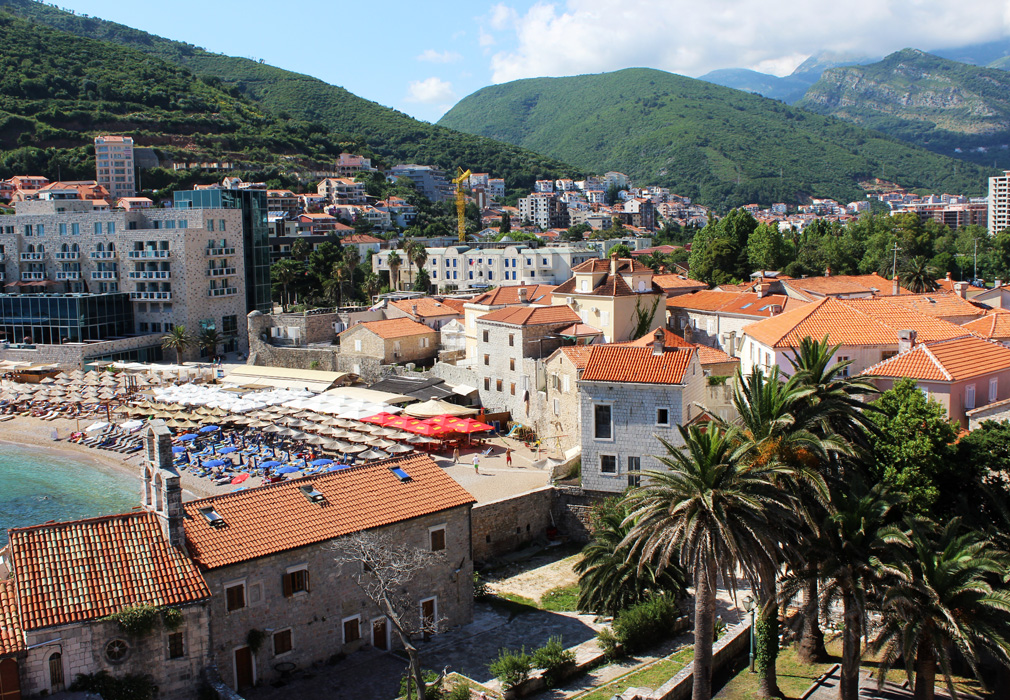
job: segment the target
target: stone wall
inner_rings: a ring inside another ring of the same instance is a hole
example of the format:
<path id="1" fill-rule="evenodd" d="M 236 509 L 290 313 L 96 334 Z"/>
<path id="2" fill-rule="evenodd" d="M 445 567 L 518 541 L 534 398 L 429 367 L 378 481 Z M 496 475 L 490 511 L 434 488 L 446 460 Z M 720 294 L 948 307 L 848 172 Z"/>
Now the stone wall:
<path id="1" fill-rule="evenodd" d="M 158 333 L 93 343 L 68 343 L 60 345 L 49 345 L 39 344 L 30 349 L 26 348 L 0 347 L 0 360 L 7 360 L 37 364 L 56 364 L 63 368 L 82 369 L 86 359 L 143 348 L 160 348 L 163 333 Z M 174 361 L 174 352 L 165 351 L 165 358 Z"/>
<path id="2" fill-rule="evenodd" d="M 522 494 L 474 506 L 472 513 L 473 558 L 478 563 L 516 550 L 537 540 L 545 540 L 547 528 L 552 526 L 552 505 L 554 498 L 554 487 L 546 486 Z"/>
<path id="3" fill-rule="evenodd" d="M 555 489 L 555 496 L 552 506 L 553 521 L 562 533 L 566 535 L 573 541 L 583 543 L 588 542 L 592 535 L 590 520 L 590 514 L 594 505 L 600 502 L 602 496 L 589 493 L 578 487 L 558 486 Z"/>

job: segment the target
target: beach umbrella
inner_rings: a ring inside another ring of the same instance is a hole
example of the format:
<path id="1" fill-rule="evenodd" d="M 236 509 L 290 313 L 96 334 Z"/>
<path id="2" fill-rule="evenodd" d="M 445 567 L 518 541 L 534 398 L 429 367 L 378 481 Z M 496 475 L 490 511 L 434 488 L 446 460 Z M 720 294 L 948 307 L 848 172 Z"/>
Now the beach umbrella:
<path id="1" fill-rule="evenodd" d="M 228 446 L 220 449 L 218 451 L 219 454 L 229 454 L 238 451 L 238 448 L 232 446 Z"/>
<path id="2" fill-rule="evenodd" d="M 266 424 L 263 428 L 264 433 L 278 434 L 287 429 L 271 424 Z"/>
<path id="3" fill-rule="evenodd" d="M 189 434 L 184 434 L 177 437 L 178 440 L 183 441 L 190 441 L 195 440 L 197 436 L 196 434 L 188 433 Z"/>
<path id="4" fill-rule="evenodd" d="M 459 419 L 451 418 L 442 424 L 454 432 L 467 434 L 490 431 L 494 429 L 493 426 L 484 423 L 470 418 Z"/>
<path id="5" fill-rule="evenodd" d="M 317 459 L 308 463 L 312 466 L 324 466 L 328 465 L 333 464 L 333 460 L 329 459 L 321 458 L 322 459 Z"/>
<path id="6" fill-rule="evenodd" d="M 340 451 L 349 454 L 356 454 L 364 452 L 369 449 L 363 445 L 349 445 Z"/>
<path id="7" fill-rule="evenodd" d="M 244 473 L 238 475 L 231 480 L 231 484 L 235 485 L 236 484 L 241 484 L 249 478 L 249 474 Z"/>
<path id="8" fill-rule="evenodd" d="M 413 444 L 427 444 L 439 442 L 439 441 L 433 438 L 421 435 L 414 435 L 405 439 L 406 441 Z"/>
<path id="9" fill-rule="evenodd" d="M 318 436 L 312 436 L 305 439 L 304 440 L 305 443 L 311 445 L 323 445 L 330 441 L 322 437 Z"/>
<path id="10" fill-rule="evenodd" d="M 144 422 L 139 420 L 133 420 L 122 424 L 120 427 L 125 430 L 130 431 L 134 430 L 143 426 Z"/>
<path id="11" fill-rule="evenodd" d="M 216 431 L 220 429 L 218 425 L 207 425 L 200 428 L 199 431 L 201 433 L 207 433 Z"/>
<path id="12" fill-rule="evenodd" d="M 359 454 L 358 457 L 365 460 L 377 460 L 386 458 L 388 455 L 382 451 L 376 450 L 369 450 Z"/>
<path id="13" fill-rule="evenodd" d="M 186 447 L 179 445 L 177 445 L 172 447 L 172 452 L 178 454 L 178 453 L 182 453 L 186 451 Z"/>
<path id="14" fill-rule="evenodd" d="M 203 462 L 203 465 L 207 467 L 218 467 L 226 465 L 231 463 L 230 461 L 221 459 L 217 459 L 213 460 L 210 460 Z"/>
<path id="15" fill-rule="evenodd" d="M 388 420 L 395 418 L 396 416 L 387 412 L 381 412 L 377 414 L 361 418 L 361 421 L 381 426 L 384 426 Z"/>
<path id="16" fill-rule="evenodd" d="M 394 443 L 388 447 L 385 447 L 384 450 L 392 454 L 400 454 L 414 451 L 410 448 L 401 444 Z"/>
<path id="17" fill-rule="evenodd" d="M 262 468 L 272 468 L 283 464 L 283 462 L 278 461 L 274 460 L 270 460 L 261 463 L 261 464 L 257 465 Z"/>
<path id="18" fill-rule="evenodd" d="M 276 473 L 281 474 L 285 474 L 299 472 L 300 469 L 296 467 L 288 465 L 280 468 L 276 470 Z"/>
<path id="19" fill-rule="evenodd" d="M 351 433 L 345 438 L 352 442 L 359 443 L 363 443 L 370 439 L 370 436 L 365 435 L 360 433 Z"/>
<path id="20" fill-rule="evenodd" d="M 342 464 L 337 464 L 330 467 L 325 471 L 330 472 L 338 471 L 351 468 L 350 465 Z"/>
<path id="21" fill-rule="evenodd" d="M 413 404 L 404 408 L 404 413 L 411 416 L 422 417 L 431 417 L 440 415 L 461 416 L 477 414 L 477 410 L 434 399 L 420 403 Z"/>

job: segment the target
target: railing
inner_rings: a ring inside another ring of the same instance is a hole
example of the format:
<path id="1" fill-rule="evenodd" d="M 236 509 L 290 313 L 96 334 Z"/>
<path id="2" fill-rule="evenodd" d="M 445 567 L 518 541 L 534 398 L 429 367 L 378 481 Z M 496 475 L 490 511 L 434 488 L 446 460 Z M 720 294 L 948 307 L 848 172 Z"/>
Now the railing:
<path id="1" fill-rule="evenodd" d="M 170 279 L 171 271 L 129 271 L 127 275 L 128 279 L 139 280 L 155 280 Z"/>
<path id="2" fill-rule="evenodd" d="M 0 253 L 0 262 L 5 262 L 6 260 L 6 256 L 4 253 Z"/>
<path id="3" fill-rule="evenodd" d="M 118 255 L 118 251 L 94 251 L 89 254 L 91 259 L 101 260 L 110 259 L 115 259 Z"/>
<path id="4" fill-rule="evenodd" d="M 205 249 L 205 252 L 208 257 L 230 256 L 235 254 L 235 247 L 216 247 L 214 248 L 209 248 Z"/>
<path id="5" fill-rule="evenodd" d="M 40 261 L 44 260 L 44 252 L 40 253 L 36 252 L 32 252 L 28 253 L 20 253 L 20 259 L 22 262 L 33 261 Z"/>
<path id="6" fill-rule="evenodd" d="M 81 271 L 57 271 L 55 275 L 57 280 L 79 280 L 81 277 Z"/>
<path id="7" fill-rule="evenodd" d="M 208 268 L 206 272 L 207 272 L 207 276 L 215 277 L 232 276 L 236 274 L 236 268 L 232 267 L 226 267 L 222 268 Z"/>
<path id="8" fill-rule="evenodd" d="M 21 272 L 21 281 L 30 281 L 45 280 L 45 272 Z"/>
<path id="9" fill-rule="evenodd" d="M 141 292 L 135 291 L 130 293 L 131 300 L 171 300 L 171 292 Z"/>
<path id="10" fill-rule="evenodd" d="M 127 257 L 131 259 L 165 258 L 170 257 L 172 251 L 168 250 L 134 250 L 127 252 Z"/>
<path id="11" fill-rule="evenodd" d="M 91 274 L 91 280 L 118 280 L 118 271 L 93 271 Z"/>
<path id="12" fill-rule="evenodd" d="M 54 254 L 54 258 L 58 260 L 80 260 L 80 255 L 79 251 L 73 251 L 71 252 L 58 252 Z"/>
<path id="13" fill-rule="evenodd" d="M 238 290 L 234 287 L 225 287 L 223 288 L 214 288 L 208 290 L 208 296 L 212 297 L 229 296 L 236 295 Z"/>

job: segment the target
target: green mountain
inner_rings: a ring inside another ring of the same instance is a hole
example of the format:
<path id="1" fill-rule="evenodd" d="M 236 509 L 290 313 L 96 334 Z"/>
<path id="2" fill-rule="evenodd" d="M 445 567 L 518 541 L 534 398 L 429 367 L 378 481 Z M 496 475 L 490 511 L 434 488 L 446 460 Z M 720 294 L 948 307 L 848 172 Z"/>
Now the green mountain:
<path id="1" fill-rule="evenodd" d="M 912 49 L 904 49 L 870 65 L 833 68 L 826 71 L 796 106 L 853 122 L 937 152 L 988 165 L 1010 166 L 1009 138 L 1006 132 L 1010 126 L 1010 72 L 961 63 Z"/>
<path id="2" fill-rule="evenodd" d="M 329 139 L 349 149 L 367 152 L 390 164 L 412 162 L 435 165 L 452 170 L 459 166 L 505 178 L 509 187 L 528 190 L 536 179 L 578 176 L 582 174 L 564 163 L 521 148 L 422 122 L 312 77 L 285 70 L 249 59 L 215 54 L 189 44 L 170 40 L 99 18 L 74 14 L 34 0 L 0 0 L 0 8 L 36 23 L 76 35 L 115 43 L 171 63 L 245 97 L 267 112 L 282 119 L 288 117 L 315 123 L 318 129 L 331 132 Z"/>
<path id="3" fill-rule="evenodd" d="M 487 87 L 465 98 L 444 116 L 439 124 L 528 147 L 596 172 L 615 170 L 627 173 L 637 182 L 663 185 L 706 204 L 725 208 L 749 203 L 796 202 L 810 196 L 830 196 L 846 202 L 863 196 L 873 178 L 882 178 L 910 188 L 976 194 L 984 189 L 989 171 L 977 166 L 958 162 L 848 123 L 795 108 L 759 96 L 652 69 L 635 68 L 605 74 L 523 80 Z"/>
<path id="4" fill-rule="evenodd" d="M 793 104 L 800 100 L 806 92 L 820 77 L 825 69 L 836 66 L 870 62 L 875 59 L 825 52 L 820 52 L 809 57 L 789 75 L 780 77 L 747 69 L 732 68 L 714 70 L 698 78 L 719 85 L 758 94 L 762 96 Z"/>

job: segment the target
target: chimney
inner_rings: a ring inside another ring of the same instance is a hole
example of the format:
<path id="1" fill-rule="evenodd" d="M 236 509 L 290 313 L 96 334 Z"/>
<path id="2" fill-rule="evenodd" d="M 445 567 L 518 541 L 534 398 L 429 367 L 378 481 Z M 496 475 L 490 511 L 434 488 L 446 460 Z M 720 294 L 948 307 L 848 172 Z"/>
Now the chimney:
<path id="1" fill-rule="evenodd" d="M 830 266 L 827 266 L 825 270 L 824 276 L 827 277 L 831 277 L 832 273 Z"/>
<path id="2" fill-rule="evenodd" d="M 769 306 L 769 316 L 772 317 L 776 316 L 782 313 L 782 305 L 774 304 Z"/>
<path id="3" fill-rule="evenodd" d="M 913 329 L 906 329 L 898 331 L 898 354 L 906 352 L 914 348 L 916 344 L 917 331 Z"/>
<path id="4" fill-rule="evenodd" d="M 1002 287 L 1002 281 L 999 279 L 995 279 L 994 282 L 994 289 Z"/>
<path id="5" fill-rule="evenodd" d="M 518 288 L 518 297 L 519 303 L 523 304 L 527 303 L 527 290 L 524 285 L 523 285 Z"/>
<path id="6" fill-rule="evenodd" d="M 653 343 L 653 350 L 652 354 L 655 356 L 660 356 L 664 353 L 665 339 L 665 334 L 662 328 L 657 328 L 653 335 L 654 338 Z"/>
<path id="7" fill-rule="evenodd" d="M 411 311 L 412 315 L 417 316 L 418 309 L 417 304 L 412 304 L 411 307 Z"/>
<path id="8" fill-rule="evenodd" d="M 758 298 L 762 298 L 767 295 L 767 294 L 770 289 L 770 285 L 763 281 L 759 281 L 755 286 L 755 290 Z"/>
<path id="9" fill-rule="evenodd" d="M 896 273 L 892 280 L 892 295 L 896 296 L 899 295 L 900 286 L 899 283 L 899 277 Z"/>
<path id="10" fill-rule="evenodd" d="M 954 284 L 954 290 L 957 295 L 958 296 L 963 299 L 967 299 L 968 283 L 962 281 Z"/>
<path id="11" fill-rule="evenodd" d="M 173 435 L 163 420 L 156 420 L 148 425 L 144 437 L 146 459 L 141 461 L 142 477 L 142 508 L 156 515 L 164 535 L 170 544 L 180 549 L 185 549 L 185 533 L 183 523 L 184 516 L 180 475 L 174 466 L 171 441 Z"/>
<path id="12" fill-rule="evenodd" d="M 610 275 L 616 276 L 617 272 L 618 262 L 618 255 L 616 251 L 611 254 Z"/>
<path id="13" fill-rule="evenodd" d="M 686 342 L 693 343 L 693 327 L 689 324 L 684 327 L 683 332 L 683 336 Z"/>
<path id="14" fill-rule="evenodd" d="M 948 271 L 946 274 L 946 281 L 950 282 L 951 280 L 952 282 L 952 273 Z"/>

